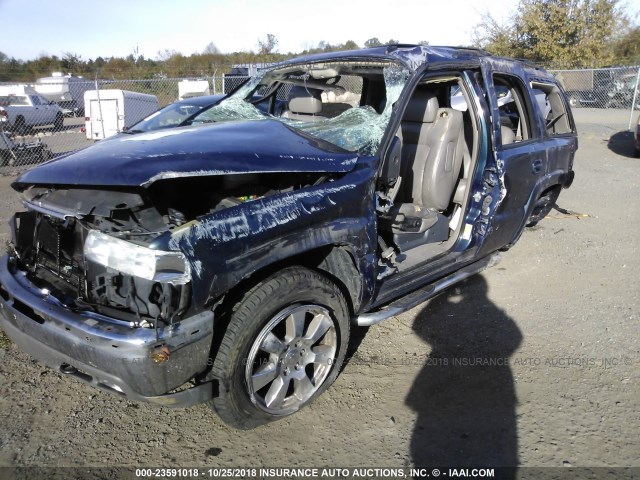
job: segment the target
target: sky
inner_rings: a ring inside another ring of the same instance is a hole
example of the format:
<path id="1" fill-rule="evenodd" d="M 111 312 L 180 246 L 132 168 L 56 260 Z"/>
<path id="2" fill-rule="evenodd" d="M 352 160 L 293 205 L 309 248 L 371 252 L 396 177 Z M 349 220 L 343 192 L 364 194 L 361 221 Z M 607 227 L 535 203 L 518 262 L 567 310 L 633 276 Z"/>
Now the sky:
<path id="1" fill-rule="evenodd" d="M 211 41 L 224 53 L 257 50 L 258 39 L 264 39 L 269 32 L 278 38 L 278 52 L 298 52 L 314 46 L 321 41 L 337 44 L 352 40 L 363 47 L 365 40 L 376 37 L 383 42 L 394 38 L 404 43 L 416 43 L 425 39 L 432 45 L 470 45 L 473 28 L 479 21 L 482 13 L 488 11 L 498 20 L 506 20 L 518 4 L 516 0 L 342 0 L 307 1 L 301 0 L 84 0 L 77 2 L 64 2 L 52 0 L 0 0 L 0 51 L 11 57 L 24 60 L 34 59 L 43 54 L 62 56 L 67 52 L 78 54 L 84 59 L 117 56 L 123 57 L 136 52 L 148 58 L 157 58 L 160 51 L 174 50 L 186 55 L 201 53 Z M 639 20 L 640 0 L 625 0 L 627 12 Z"/>

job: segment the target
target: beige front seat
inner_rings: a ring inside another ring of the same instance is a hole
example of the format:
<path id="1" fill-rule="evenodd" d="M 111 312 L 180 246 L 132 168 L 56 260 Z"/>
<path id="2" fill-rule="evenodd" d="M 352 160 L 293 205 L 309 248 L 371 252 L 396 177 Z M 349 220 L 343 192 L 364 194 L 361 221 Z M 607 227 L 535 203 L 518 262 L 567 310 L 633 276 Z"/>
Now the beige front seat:
<path id="1" fill-rule="evenodd" d="M 421 233 L 432 227 L 438 220 L 438 213 L 448 209 L 457 184 L 466 148 L 464 137 L 462 112 L 449 108 L 439 108 L 438 100 L 433 92 L 426 90 L 416 90 L 409 103 L 402 119 L 401 128 L 403 145 L 401 171 L 402 181 L 400 191 L 390 212 L 393 233 Z"/>
<path id="2" fill-rule="evenodd" d="M 282 114 L 282 118 L 286 118 L 294 120 L 309 122 L 324 120 L 326 117 L 319 115 L 322 111 L 322 107 L 321 94 L 320 90 L 296 86 L 297 87 L 293 87 L 289 95 L 288 110 Z"/>

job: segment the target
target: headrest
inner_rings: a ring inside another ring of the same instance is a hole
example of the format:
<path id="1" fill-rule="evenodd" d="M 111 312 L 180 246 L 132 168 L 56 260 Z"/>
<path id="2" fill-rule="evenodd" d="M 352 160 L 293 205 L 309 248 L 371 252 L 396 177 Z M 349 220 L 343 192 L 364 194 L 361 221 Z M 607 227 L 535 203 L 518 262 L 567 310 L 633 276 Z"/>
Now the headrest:
<path id="1" fill-rule="evenodd" d="M 320 113 L 322 109 L 321 94 L 320 90 L 296 86 L 291 91 L 289 95 L 289 100 L 288 107 L 289 111 L 296 113 L 311 114 L 316 114 Z"/>
<path id="2" fill-rule="evenodd" d="M 410 99 L 403 117 L 403 121 L 419 122 L 424 123 L 431 123 L 435 121 L 439 105 L 439 104 L 434 92 L 426 91 L 416 90 Z"/>

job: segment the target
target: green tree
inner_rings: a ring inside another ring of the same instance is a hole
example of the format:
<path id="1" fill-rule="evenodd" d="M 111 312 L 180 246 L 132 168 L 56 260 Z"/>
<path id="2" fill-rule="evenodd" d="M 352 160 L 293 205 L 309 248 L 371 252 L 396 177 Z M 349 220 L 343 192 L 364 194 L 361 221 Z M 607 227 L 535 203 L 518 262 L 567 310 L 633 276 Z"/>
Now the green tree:
<path id="1" fill-rule="evenodd" d="M 25 65 L 26 70 L 30 73 L 30 79 L 19 79 L 22 80 L 33 80 L 39 77 L 50 76 L 53 72 L 62 70 L 62 64 L 60 59 L 56 55 L 50 56 L 43 54 L 41 54 L 37 59 L 29 61 Z"/>
<path id="2" fill-rule="evenodd" d="M 372 37 L 374 38 L 369 39 L 366 41 L 365 41 L 364 45 L 366 48 L 370 48 L 374 47 L 381 46 L 383 45 L 381 41 L 376 37 Z"/>
<path id="3" fill-rule="evenodd" d="M 523 58 L 549 66 L 605 66 L 613 61 L 613 45 L 616 40 L 616 35 L 626 26 L 628 19 L 619 6 L 620 0 L 520 0 L 515 13 L 504 23 L 500 23 L 488 13 L 484 14 L 473 35 L 474 44 L 495 54 Z"/>
<path id="4" fill-rule="evenodd" d="M 5 53 L 0 51 L 0 81 L 8 81 L 12 80 L 14 74 L 16 73 L 12 67 L 12 60 L 16 60 L 8 57 Z"/>
<path id="5" fill-rule="evenodd" d="M 358 49 L 360 48 L 358 44 L 355 41 L 351 40 L 347 40 L 344 45 L 344 50 L 353 50 Z"/>
<path id="6" fill-rule="evenodd" d="M 77 73 L 81 71 L 84 63 L 80 55 L 72 52 L 64 52 L 61 61 L 61 65 L 64 70 L 64 73 Z"/>
<path id="7" fill-rule="evenodd" d="M 124 58 L 116 57 L 110 57 L 100 70 L 99 77 L 107 79 L 127 79 L 135 76 L 135 67 L 131 62 Z"/>
<path id="8" fill-rule="evenodd" d="M 614 46 L 614 55 L 617 63 L 624 64 L 640 64 L 640 26 L 636 26 L 635 28 L 631 28 L 627 33 L 618 40 Z"/>

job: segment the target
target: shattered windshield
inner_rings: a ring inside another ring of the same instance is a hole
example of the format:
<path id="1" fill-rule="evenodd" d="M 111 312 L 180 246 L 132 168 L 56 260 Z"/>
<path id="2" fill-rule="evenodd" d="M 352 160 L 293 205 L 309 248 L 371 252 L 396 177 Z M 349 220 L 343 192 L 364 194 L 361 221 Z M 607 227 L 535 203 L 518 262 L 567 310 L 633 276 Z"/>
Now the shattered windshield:
<path id="1" fill-rule="evenodd" d="M 194 118 L 193 124 L 202 123 L 247 120 L 279 120 L 294 129 L 324 140 L 349 151 L 372 155 L 377 150 L 391 115 L 393 105 L 399 97 L 410 73 L 405 66 L 385 60 L 351 60 L 286 66 L 256 75 L 231 96 Z"/>
<path id="2" fill-rule="evenodd" d="M 172 127 L 180 125 L 186 119 L 194 115 L 207 106 L 205 104 L 189 103 L 181 102 L 172 104 L 164 108 L 155 112 L 139 122 L 126 131 L 129 133 L 138 133 L 153 130 Z"/>

